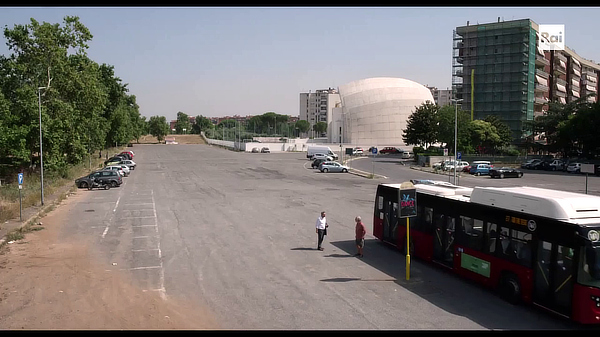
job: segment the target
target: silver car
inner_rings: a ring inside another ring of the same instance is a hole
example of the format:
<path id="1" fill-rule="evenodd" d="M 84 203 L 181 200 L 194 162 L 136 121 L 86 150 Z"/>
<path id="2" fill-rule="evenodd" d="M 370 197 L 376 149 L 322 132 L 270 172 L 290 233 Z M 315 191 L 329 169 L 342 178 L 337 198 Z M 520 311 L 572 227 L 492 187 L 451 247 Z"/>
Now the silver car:
<path id="1" fill-rule="evenodd" d="M 320 171 L 325 173 L 330 172 L 344 172 L 344 173 L 348 172 L 349 167 L 340 164 L 340 163 L 332 161 L 325 161 L 319 165 L 319 169 Z"/>

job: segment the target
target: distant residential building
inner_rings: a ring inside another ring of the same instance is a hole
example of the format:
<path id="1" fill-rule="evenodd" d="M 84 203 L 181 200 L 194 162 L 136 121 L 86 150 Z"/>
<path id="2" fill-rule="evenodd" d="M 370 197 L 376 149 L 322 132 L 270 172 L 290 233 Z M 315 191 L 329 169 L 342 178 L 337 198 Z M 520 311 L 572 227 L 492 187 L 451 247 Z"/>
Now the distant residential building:
<path id="1" fill-rule="evenodd" d="M 431 87 L 427 86 L 427 87 L 431 92 L 435 102 L 437 105 L 442 106 L 452 104 L 452 89 L 439 89 L 436 87 Z"/>
<path id="2" fill-rule="evenodd" d="M 521 140 L 528 135 L 523 129 L 524 123 L 533 120 L 535 116 L 544 114 L 548 108 L 548 102 L 568 103 L 585 95 L 598 92 L 598 76 L 600 72 L 600 64 L 583 58 L 567 47 L 563 50 L 546 51 L 540 49 L 538 40 L 539 32 L 538 24 L 529 19 L 500 22 L 500 17 L 497 22 L 485 24 L 471 25 L 456 27 L 453 40 L 452 86 L 457 99 L 462 99 L 462 110 L 473 111 L 473 119 L 482 119 L 490 115 L 495 115 L 509 126 L 515 141 Z M 596 102 L 598 97 L 589 97 L 589 102 Z"/>
<path id="3" fill-rule="evenodd" d="M 300 93 L 300 102 L 299 119 L 308 121 L 310 125 L 310 129 L 309 134 L 314 137 L 325 137 L 328 133 L 324 133 L 321 135 L 315 135 L 313 131 L 313 127 L 316 123 L 321 122 L 327 123 L 329 131 L 332 121 L 333 109 L 341 103 L 340 96 L 336 89 L 328 88 L 329 89 L 317 90 L 314 93 L 310 91 L 307 93 Z"/>

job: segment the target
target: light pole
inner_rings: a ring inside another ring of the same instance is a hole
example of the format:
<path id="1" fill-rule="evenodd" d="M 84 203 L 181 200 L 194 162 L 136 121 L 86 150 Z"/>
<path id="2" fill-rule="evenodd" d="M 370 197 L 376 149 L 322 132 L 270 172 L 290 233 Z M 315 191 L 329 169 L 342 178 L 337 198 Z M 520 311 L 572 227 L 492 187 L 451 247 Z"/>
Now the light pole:
<path id="1" fill-rule="evenodd" d="M 43 207 L 44 203 L 44 194 L 43 173 L 43 157 L 42 136 L 42 127 L 41 106 L 41 89 L 46 89 L 46 87 L 38 87 L 38 96 L 39 118 L 39 123 L 40 145 L 40 162 L 41 184 L 41 204 Z"/>
<path id="2" fill-rule="evenodd" d="M 457 114 L 457 110 L 458 102 L 460 102 L 464 100 L 462 99 L 453 99 L 451 100 L 455 102 L 455 118 L 454 147 L 454 184 L 457 185 L 456 175 L 457 161 L 457 124 L 458 126 L 457 119 L 458 121 Z"/>

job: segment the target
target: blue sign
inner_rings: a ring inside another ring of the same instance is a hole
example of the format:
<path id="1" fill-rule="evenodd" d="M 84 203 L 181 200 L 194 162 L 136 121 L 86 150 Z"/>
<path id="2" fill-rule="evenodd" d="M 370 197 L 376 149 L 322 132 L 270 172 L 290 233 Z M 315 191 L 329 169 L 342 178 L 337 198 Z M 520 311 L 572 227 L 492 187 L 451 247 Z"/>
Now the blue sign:
<path id="1" fill-rule="evenodd" d="M 462 153 L 461 152 L 457 152 L 457 159 L 460 160 L 461 160 L 462 156 Z"/>
<path id="2" fill-rule="evenodd" d="M 377 154 L 377 149 L 378 148 L 374 147 L 372 149 L 372 154 Z"/>
<path id="3" fill-rule="evenodd" d="M 18 176 L 18 184 L 21 185 L 23 184 L 23 173 L 19 173 Z"/>

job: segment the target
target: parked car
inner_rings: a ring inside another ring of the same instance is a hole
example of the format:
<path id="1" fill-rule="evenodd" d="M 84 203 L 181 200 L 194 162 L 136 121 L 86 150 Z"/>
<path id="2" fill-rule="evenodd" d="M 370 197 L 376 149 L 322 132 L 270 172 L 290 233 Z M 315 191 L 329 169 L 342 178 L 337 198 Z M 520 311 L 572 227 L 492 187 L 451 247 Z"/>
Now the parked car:
<path id="1" fill-rule="evenodd" d="M 363 149 L 359 147 L 355 147 L 353 150 L 352 155 L 363 155 Z"/>
<path id="2" fill-rule="evenodd" d="M 128 166 L 130 170 L 134 170 L 136 166 L 136 163 L 132 160 L 124 160 L 118 163 L 119 164 L 123 164 Z"/>
<path id="3" fill-rule="evenodd" d="M 111 162 L 119 162 L 123 160 L 128 160 L 128 158 L 124 155 L 118 155 L 107 159 L 107 160 L 104 161 L 105 166 L 106 165 Z"/>
<path id="4" fill-rule="evenodd" d="M 129 174 L 126 174 L 121 166 L 115 165 L 110 165 L 112 166 L 107 166 L 101 170 L 111 170 L 116 171 L 124 177 L 128 175 Z"/>
<path id="5" fill-rule="evenodd" d="M 572 163 L 567 166 L 567 172 L 570 173 L 580 173 L 581 169 L 581 163 L 577 162 L 573 163 Z"/>
<path id="6" fill-rule="evenodd" d="M 470 170 L 470 174 L 477 175 L 475 176 L 485 175 L 489 174 L 489 169 L 490 171 L 491 166 L 487 164 L 476 164 L 478 165 L 473 165 Z"/>
<path id="7" fill-rule="evenodd" d="M 261 150 L 257 147 L 253 147 L 255 148 L 252 148 L 251 152 L 254 153 L 259 153 L 260 151 Z"/>
<path id="8" fill-rule="evenodd" d="M 402 151 L 402 156 L 400 156 L 404 159 L 407 159 L 414 158 L 414 156 L 413 152 L 409 151 L 404 151 L 403 153 Z"/>
<path id="9" fill-rule="evenodd" d="M 532 166 L 542 161 L 543 160 L 537 159 L 529 159 L 521 164 L 521 168 L 524 169 L 532 169 Z"/>
<path id="10" fill-rule="evenodd" d="M 268 147 L 264 147 L 261 149 L 261 153 L 270 153 L 270 149 Z"/>
<path id="11" fill-rule="evenodd" d="M 379 151 L 379 153 L 384 154 L 395 154 L 400 153 L 402 152 L 398 149 L 394 147 L 385 147 Z"/>
<path id="12" fill-rule="evenodd" d="M 349 167 L 339 164 L 341 163 L 330 161 L 325 161 L 319 165 L 319 170 L 324 173 L 331 172 L 344 172 L 344 173 L 348 172 Z"/>
<path id="13" fill-rule="evenodd" d="M 456 171 L 458 172 L 462 171 L 463 168 L 467 166 L 470 166 L 468 162 L 464 161 L 459 161 L 457 162 Z M 455 162 L 451 161 L 449 163 L 444 165 L 444 170 L 447 171 L 454 171 L 454 163 Z"/>
<path id="14" fill-rule="evenodd" d="M 333 157 L 331 156 L 326 155 L 322 153 L 315 153 L 311 158 L 312 160 L 317 159 L 326 159 L 326 161 L 333 161 Z"/>
<path id="15" fill-rule="evenodd" d="M 502 179 L 506 177 L 511 177 L 520 178 L 523 176 L 523 172 L 518 169 L 509 167 L 503 167 L 499 168 L 493 168 L 489 169 L 489 174 L 491 178 L 498 178 Z"/>
<path id="16" fill-rule="evenodd" d="M 540 161 L 533 164 L 532 164 L 530 168 L 534 170 L 550 170 L 550 162 L 551 164 L 552 160 L 540 160 Z"/>
<path id="17" fill-rule="evenodd" d="M 117 155 L 119 156 L 126 156 L 124 157 L 128 160 L 131 160 L 133 157 L 133 155 L 128 152 L 122 152 Z"/>
<path id="18" fill-rule="evenodd" d="M 93 180 L 96 179 L 100 182 L 106 182 L 110 183 L 111 187 L 116 187 L 122 185 L 122 178 L 118 172 L 110 170 L 106 170 L 104 171 L 97 171 L 92 173 L 87 176 L 82 177 L 75 180 L 75 183 L 78 188 L 87 188 L 91 185 Z"/>
<path id="19" fill-rule="evenodd" d="M 317 158 L 312 162 L 311 167 L 314 169 L 318 169 L 321 163 L 322 163 L 329 160 L 325 159 L 327 158 Z"/>
<path id="20" fill-rule="evenodd" d="M 564 161 L 557 159 L 555 159 L 551 161 L 548 166 L 547 169 L 552 170 L 550 171 L 564 170 L 565 166 L 565 162 L 562 162 Z"/>
<path id="21" fill-rule="evenodd" d="M 123 170 L 127 177 L 129 175 L 131 170 L 130 170 L 128 166 L 124 164 L 118 164 L 118 166 L 120 166 Z"/>

